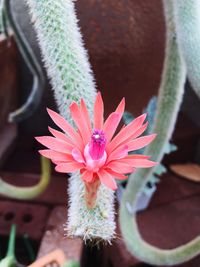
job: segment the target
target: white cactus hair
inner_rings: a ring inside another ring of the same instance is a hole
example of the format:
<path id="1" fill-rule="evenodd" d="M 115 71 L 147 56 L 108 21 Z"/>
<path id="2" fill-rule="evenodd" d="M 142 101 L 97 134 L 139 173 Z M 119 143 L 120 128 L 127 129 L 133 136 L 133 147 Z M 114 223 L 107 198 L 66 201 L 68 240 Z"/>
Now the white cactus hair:
<path id="1" fill-rule="evenodd" d="M 69 194 L 70 198 L 69 203 L 69 211 L 68 222 L 65 229 L 66 229 L 70 236 L 82 236 L 85 241 L 89 240 L 97 242 L 102 239 L 110 243 L 115 234 L 114 213 L 114 206 L 113 204 L 114 200 L 114 196 L 113 191 L 109 189 L 103 185 L 100 186 L 97 196 L 96 204 L 95 208 L 90 210 L 86 208 L 85 204 L 84 195 L 84 184 L 80 178 L 79 173 L 75 173 L 70 177 Z"/>
<path id="2" fill-rule="evenodd" d="M 45 66 L 47 70 L 48 75 L 51 80 L 55 96 L 60 113 L 70 121 L 69 113 L 66 112 L 67 107 L 71 104 L 72 100 L 77 101 L 82 97 L 85 100 L 91 114 L 96 91 L 95 88 L 95 84 L 87 53 L 84 47 L 82 37 L 77 22 L 74 5 L 74 1 L 70 0 L 59 0 L 54 1 L 48 0 L 39 1 L 33 0 L 25 0 L 29 5 L 37 35 L 39 44 L 41 48 Z"/>
<path id="3" fill-rule="evenodd" d="M 80 98 L 84 99 L 89 110 L 90 116 L 93 114 L 93 106 L 96 93 L 95 83 L 88 59 L 87 53 L 84 47 L 75 12 L 74 0 L 44 0 L 40 1 L 36 0 L 26 0 L 30 10 L 37 35 L 43 58 L 47 71 L 49 77 L 51 81 L 56 101 L 61 115 L 71 122 L 71 117 L 67 110 L 72 101 L 78 102 Z M 70 236 L 81 236 L 85 240 L 101 239 L 110 242 L 115 234 L 114 207 L 114 192 L 102 185 L 100 186 L 97 197 L 97 203 L 95 208 L 91 210 L 87 209 L 83 196 L 84 192 L 84 184 L 80 178 L 79 173 L 74 173 L 69 179 L 69 202 L 68 221 L 66 227 L 67 231 Z"/>

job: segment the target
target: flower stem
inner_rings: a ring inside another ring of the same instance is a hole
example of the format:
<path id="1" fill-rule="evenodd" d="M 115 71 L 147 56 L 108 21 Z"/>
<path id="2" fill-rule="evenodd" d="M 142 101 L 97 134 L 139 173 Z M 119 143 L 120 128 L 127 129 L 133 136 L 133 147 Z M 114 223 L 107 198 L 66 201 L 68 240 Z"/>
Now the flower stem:
<path id="1" fill-rule="evenodd" d="M 100 185 L 100 183 L 99 179 L 94 179 L 96 180 L 90 183 L 85 183 L 85 198 L 86 204 L 88 208 L 88 209 L 92 209 L 96 206 L 96 202 L 98 189 Z"/>

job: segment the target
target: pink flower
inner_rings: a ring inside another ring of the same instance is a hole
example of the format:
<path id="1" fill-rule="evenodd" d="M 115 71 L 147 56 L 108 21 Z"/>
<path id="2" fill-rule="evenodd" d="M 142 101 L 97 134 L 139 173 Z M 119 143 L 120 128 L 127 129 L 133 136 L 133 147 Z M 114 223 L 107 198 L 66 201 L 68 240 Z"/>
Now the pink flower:
<path id="1" fill-rule="evenodd" d="M 48 136 L 36 137 L 36 140 L 48 148 L 44 150 L 39 150 L 40 154 L 52 160 L 56 165 L 55 170 L 64 173 L 68 173 L 80 170 L 82 179 L 86 185 L 96 182 L 96 190 L 100 182 L 112 190 L 116 190 L 117 186 L 115 179 L 123 180 L 128 178 L 124 174 L 132 173 L 137 168 L 148 168 L 156 165 L 157 163 L 150 161 L 149 156 L 134 154 L 136 155 L 128 155 L 128 152 L 139 149 L 149 144 L 155 138 L 155 134 L 139 137 L 146 129 L 148 122 L 144 123 L 147 114 L 140 115 L 128 125 L 124 127 L 114 136 L 116 130 L 119 124 L 123 114 L 125 106 L 125 101 L 123 98 L 114 113 L 111 113 L 104 123 L 103 117 L 104 107 L 100 92 L 98 92 L 94 106 L 94 111 L 93 126 L 92 126 L 86 105 L 82 98 L 79 106 L 74 101 L 70 106 L 71 115 L 77 127 L 77 131 L 61 116 L 57 113 L 49 109 L 47 109 L 50 116 L 55 123 L 63 132 L 58 131 L 49 127 L 49 130 L 53 136 Z"/>

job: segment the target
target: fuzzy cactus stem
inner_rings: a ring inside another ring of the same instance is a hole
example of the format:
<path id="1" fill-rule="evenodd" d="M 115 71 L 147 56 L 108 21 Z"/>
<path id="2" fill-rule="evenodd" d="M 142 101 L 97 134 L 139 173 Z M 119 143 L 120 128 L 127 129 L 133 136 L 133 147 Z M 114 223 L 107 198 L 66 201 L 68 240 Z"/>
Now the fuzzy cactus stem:
<path id="1" fill-rule="evenodd" d="M 59 111 L 59 112 L 65 119 L 73 124 L 69 110 L 70 105 L 73 101 L 78 102 L 83 98 L 87 106 L 91 119 L 93 115 L 93 107 L 96 94 L 96 87 L 92 71 L 89 62 L 87 52 L 84 47 L 76 16 L 74 0 L 46 0 L 42 1 L 34 0 L 26 0 L 32 17 L 44 61 L 48 75 L 51 81 L 52 87 Z M 95 208 L 88 209 L 85 199 L 85 186 L 83 181 L 81 180 L 79 172 L 75 172 L 69 179 L 69 202 L 68 221 L 65 227 L 69 236 L 81 236 L 85 240 L 91 240 L 96 238 L 110 242 L 115 233 L 114 210 L 114 192 L 101 184 L 98 189 Z"/>
<path id="2" fill-rule="evenodd" d="M 152 155 L 155 161 L 160 161 L 162 158 L 165 144 L 168 142 L 173 130 L 184 90 L 184 85 L 186 77 L 186 70 L 184 62 L 177 44 L 174 21 L 173 0 L 163 0 L 167 29 L 166 44 L 165 59 L 164 66 L 159 94 L 157 115 L 155 120 L 154 131 L 158 133 L 157 139 L 146 149 L 145 153 Z M 147 243 L 141 236 L 137 224 L 135 210 L 138 195 L 150 177 L 153 170 L 141 170 L 136 173 L 136 175 L 131 175 L 121 203 L 120 212 L 120 223 L 122 234 L 129 250 L 133 255 L 143 261 L 153 265 L 164 265 L 169 266 L 182 263 L 191 259 L 200 253 L 200 236 L 190 242 L 177 248 L 166 250 L 160 249 Z M 132 215 L 129 208 L 131 204 L 132 208 Z"/>
<path id="3" fill-rule="evenodd" d="M 173 3 L 174 4 L 175 22 L 177 36 L 178 42 L 179 47 L 182 54 L 186 63 L 187 71 L 188 76 L 191 83 L 192 87 L 199 98 L 200 98 L 200 0 L 174 0 Z"/>

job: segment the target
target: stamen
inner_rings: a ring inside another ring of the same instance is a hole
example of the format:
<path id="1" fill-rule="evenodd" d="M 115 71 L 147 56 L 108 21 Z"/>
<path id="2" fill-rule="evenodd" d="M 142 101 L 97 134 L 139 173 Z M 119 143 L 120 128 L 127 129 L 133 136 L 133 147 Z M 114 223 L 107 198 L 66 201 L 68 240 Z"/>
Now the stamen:
<path id="1" fill-rule="evenodd" d="M 106 138 L 104 132 L 100 130 L 94 130 L 93 134 L 92 134 L 90 143 L 89 144 L 89 153 L 91 157 L 93 160 L 97 160 L 101 158 L 104 154 L 106 143 Z"/>

